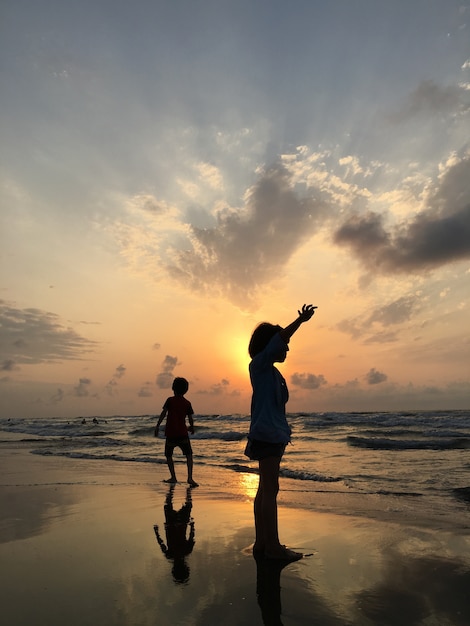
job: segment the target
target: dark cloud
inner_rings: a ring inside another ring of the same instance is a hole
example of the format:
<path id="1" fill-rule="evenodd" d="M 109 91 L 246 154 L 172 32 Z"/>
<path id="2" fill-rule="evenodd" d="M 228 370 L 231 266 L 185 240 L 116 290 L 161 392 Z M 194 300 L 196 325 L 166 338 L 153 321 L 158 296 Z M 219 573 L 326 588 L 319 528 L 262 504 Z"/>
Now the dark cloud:
<path id="1" fill-rule="evenodd" d="M 11 306 L 4 301 L 0 301 L 0 343 L 2 347 L 4 362 L 14 362 L 20 364 L 36 364 L 48 362 L 59 362 L 63 360 L 70 360 L 81 359 L 96 348 L 97 343 L 81 336 L 69 327 L 65 327 L 58 316 L 52 313 L 34 308 L 20 309 Z"/>
<path id="2" fill-rule="evenodd" d="M 408 121 L 420 115 L 434 115 L 454 113 L 464 113 L 470 109 L 470 99 L 466 90 L 458 86 L 452 85 L 443 87 L 431 80 L 426 80 L 421 82 L 398 111 L 388 116 L 388 119 L 393 123 L 400 123 Z"/>
<path id="3" fill-rule="evenodd" d="M 384 373 L 380 372 L 374 368 L 371 368 L 365 377 L 368 384 L 371 385 L 379 384 L 387 380 L 388 376 Z"/>
<path id="4" fill-rule="evenodd" d="M 146 381 L 142 386 L 137 395 L 142 398 L 151 397 L 153 396 L 152 389 L 152 384 L 150 381 Z"/>
<path id="5" fill-rule="evenodd" d="M 404 296 L 385 305 L 373 311 L 366 322 L 366 324 L 371 324 L 375 322 L 379 323 L 385 326 L 402 323 L 410 319 L 414 310 L 418 307 L 419 301 L 418 297 L 414 296 Z"/>
<path id="6" fill-rule="evenodd" d="M 120 364 L 116 369 L 112 377 L 105 387 L 106 392 L 110 395 L 114 395 L 117 389 L 118 384 L 118 380 L 124 376 L 126 369 L 124 365 Z"/>
<path id="7" fill-rule="evenodd" d="M 467 158 L 450 167 L 434 194 L 430 197 L 426 208 L 411 221 L 400 224 L 393 229 L 387 230 L 382 215 L 371 212 L 364 215 L 350 216 L 334 234 L 334 241 L 339 245 L 348 247 L 371 272 L 392 273 L 415 272 L 425 271 L 435 267 L 470 258 L 470 158 Z"/>
<path id="8" fill-rule="evenodd" d="M 0 368 L 1 371 L 12 371 L 16 369 L 20 369 L 16 366 L 15 362 L 11 359 L 6 359 L 3 363 Z"/>
<path id="9" fill-rule="evenodd" d="M 379 331 L 379 332 L 372 334 L 364 340 L 364 344 L 368 345 L 377 343 L 381 344 L 394 342 L 398 340 L 398 333 L 394 331 Z"/>
<path id="10" fill-rule="evenodd" d="M 300 198 L 292 188 L 289 174 L 281 166 L 270 168 L 249 192 L 244 211 L 234 211 L 218 212 L 216 226 L 212 228 L 191 227 L 191 242 L 188 250 L 176 252 L 175 263 L 168 268 L 172 277 L 192 289 L 204 292 L 209 291 L 222 294 L 241 306 L 249 308 L 256 297 L 258 287 L 279 277 L 285 265 L 300 245 L 315 232 L 319 218 L 326 213 L 326 202 L 318 197 Z"/>
<path id="11" fill-rule="evenodd" d="M 397 341 L 397 331 L 388 329 L 391 326 L 402 324 L 410 320 L 415 313 L 421 308 L 421 302 L 419 297 L 414 295 L 404 296 L 392 301 L 365 314 L 351 319 L 345 319 L 339 322 L 335 328 L 349 335 L 354 339 L 363 339 L 365 344 L 380 343 L 387 343 Z"/>
<path id="12" fill-rule="evenodd" d="M 173 357 L 167 354 L 164 359 L 162 364 L 162 368 L 161 372 L 157 374 L 156 381 L 156 385 L 161 389 L 166 389 L 171 388 L 173 382 L 174 376 L 173 371 L 178 363 L 177 357 Z"/>
<path id="13" fill-rule="evenodd" d="M 105 386 L 105 390 L 108 394 L 108 395 L 112 396 L 116 393 L 117 389 L 118 383 L 116 379 L 111 379 Z"/>
<path id="14" fill-rule="evenodd" d="M 230 384 L 230 381 L 226 379 L 223 379 L 218 383 L 213 384 L 208 390 L 200 390 L 196 393 L 200 395 L 204 395 L 219 396 L 228 393 Z M 229 395 L 239 395 L 239 391 L 233 390 Z"/>
<path id="15" fill-rule="evenodd" d="M 114 377 L 118 379 L 125 375 L 126 369 L 126 368 L 123 364 L 119 364 L 121 365 L 117 366 L 114 376 Z"/>
<path id="16" fill-rule="evenodd" d="M 323 375 L 316 375 L 309 373 L 294 373 L 291 377 L 291 383 L 294 385 L 304 389 L 317 389 L 322 386 L 327 384 L 327 382 Z"/>
<path id="17" fill-rule="evenodd" d="M 166 213 L 168 209 L 166 205 L 158 201 L 152 196 L 143 195 L 141 196 L 136 196 L 134 199 L 135 204 L 144 211 L 156 214 L 161 214 Z"/>
<path id="18" fill-rule="evenodd" d="M 90 387 L 92 381 L 88 378 L 80 378 L 79 380 L 79 384 L 73 388 L 73 395 L 77 397 L 85 397 L 89 395 L 89 385 Z"/>
<path id="19" fill-rule="evenodd" d="M 52 397 L 51 395 L 50 401 L 54 403 L 57 403 L 62 401 L 64 397 L 64 391 L 60 388 L 58 388 L 56 392 Z"/>

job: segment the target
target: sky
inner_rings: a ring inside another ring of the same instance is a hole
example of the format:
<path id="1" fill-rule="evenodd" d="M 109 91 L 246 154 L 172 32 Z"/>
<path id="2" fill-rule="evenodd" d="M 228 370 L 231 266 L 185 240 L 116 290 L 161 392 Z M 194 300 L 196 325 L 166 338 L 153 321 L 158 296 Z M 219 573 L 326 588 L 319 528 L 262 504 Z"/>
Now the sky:
<path id="1" fill-rule="evenodd" d="M 280 367 L 291 393 L 287 411 L 375 411 L 469 409 L 470 389 L 469 281 L 470 277 L 470 0 L 291 0 L 80 0 L 19 0 L 1 3 L 0 25 L 0 415 L 4 417 L 142 415 L 159 413 L 176 375 L 189 379 L 188 395 L 196 414 L 249 414 L 251 394 L 247 347 L 252 331 L 262 320 L 286 326 L 305 302 L 318 306 L 315 316 L 292 337 L 288 359 Z"/>

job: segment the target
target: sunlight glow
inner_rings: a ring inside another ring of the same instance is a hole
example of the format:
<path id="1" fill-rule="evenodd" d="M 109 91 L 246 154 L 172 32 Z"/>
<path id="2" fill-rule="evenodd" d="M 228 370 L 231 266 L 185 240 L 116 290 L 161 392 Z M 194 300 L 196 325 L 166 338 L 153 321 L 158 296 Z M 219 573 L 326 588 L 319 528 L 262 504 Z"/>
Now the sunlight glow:
<path id="1" fill-rule="evenodd" d="M 248 353 L 248 340 L 246 336 L 237 336 L 232 338 L 230 343 L 231 349 L 231 353 L 233 356 L 233 360 L 234 364 L 238 371 L 242 373 L 246 376 L 248 373 L 248 366 L 251 359 Z"/>
<path id="2" fill-rule="evenodd" d="M 245 494 L 249 499 L 254 499 L 258 488 L 259 478 L 257 474 L 245 473 L 239 475 L 239 483 L 240 493 Z"/>

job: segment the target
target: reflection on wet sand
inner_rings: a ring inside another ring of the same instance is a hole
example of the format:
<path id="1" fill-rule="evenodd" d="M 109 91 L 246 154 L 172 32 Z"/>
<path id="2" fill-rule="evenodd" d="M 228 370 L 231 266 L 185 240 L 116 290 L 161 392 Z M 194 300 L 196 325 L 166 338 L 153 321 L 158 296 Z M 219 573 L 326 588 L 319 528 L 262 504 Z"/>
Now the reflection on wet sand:
<path id="1" fill-rule="evenodd" d="M 255 558 L 257 568 L 256 587 L 256 591 L 263 622 L 267 626 L 282 626 L 281 615 L 281 592 L 280 577 L 282 569 L 289 563 L 281 561 L 266 561 L 263 557 Z"/>
<path id="2" fill-rule="evenodd" d="M 372 623 L 386 626 L 419 625 L 432 616 L 439 619 L 438 623 L 466 626 L 470 623 L 470 604 L 469 600 L 470 578 L 470 564 L 462 560 L 432 556 L 416 556 L 404 555 L 392 549 L 387 555 L 387 562 L 382 579 L 368 588 L 361 590 L 356 596 L 357 607 Z"/>
<path id="3" fill-rule="evenodd" d="M 296 573 L 296 566 L 286 561 L 276 560 L 268 560 L 261 557 L 255 557 L 256 565 L 256 592 L 262 619 L 264 626 L 283 626 L 281 594 L 281 574 L 287 565 L 294 566 L 287 569 L 283 575 L 285 579 L 282 592 L 289 614 L 294 606 L 297 612 L 297 618 L 312 626 L 352 626 L 353 622 L 346 619 L 337 612 L 331 602 L 311 587 L 305 584 L 305 580 Z"/>
<path id="4" fill-rule="evenodd" d="M 71 506 L 77 502 L 77 493 L 70 494 L 53 486 L 36 486 L 32 487 L 26 486 L 2 487 L 0 493 L 0 543 L 16 541 L 42 534 L 51 524 L 55 520 L 60 520 L 71 513 Z"/>
<path id="5" fill-rule="evenodd" d="M 226 626 L 286 625 L 333 626 L 468 626 L 470 622 L 470 534 L 408 524 L 390 524 L 371 519 L 335 515 L 285 507 L 278 510 L 285 539 L 297 550 L 314 555 L 283 568 L 268 562 L 255 562 L 250 547 L 253 540 L 252 506 L 249 502 L 220 498 L 224 475 L 219 473 L 217 492 L 205 486 L 215 479 L 212 469 L 201 475 L 202 488 L 188 491 L 181 484 L 172 489 L 161 481 L 165 468 L 141 466 L 131 481 L 120 463 L 110 470 L 99 463 L 78 460 L 62 465 L 53 459 L 22 454 L 9 460 L 8 484 L 0 485 L 0 559 L 2 622 L 11 626 L 84 626 L 90 624 L 134 624 L 168 626 L 179 624 L 222 624 Z M 194 522 L 190 515 L 197 510 L 197 545 L 195 549 Z M 157 541 L 151 528 L 157 522 Z"/>
<path id="6" fill-rule="evenodd" d="M 158 525 L 154 525 L 154 531 L 158 542 L 163 553 L 168 560 L 173 561 L 172 571 L 173 577 L 175 583 L 184 583 L 188 582 L 190 574 L 190 570 L 189 566 L 186 562 L 186 557 L 192 552 L 195 542 L 195 534 L 194 521 L 191 517 L 192 506 L 191 489 L 189 486 L 186 491 L 186 500 L 179 510 L 174 509 L 173 501 L 175 486 L 173 483 L 169 488 L 165 501 L 164 507 L 166 544 L 164 542 L 159 532 Z M 186 537 L 188 528 L 189 526 L 189 535 Z"/>

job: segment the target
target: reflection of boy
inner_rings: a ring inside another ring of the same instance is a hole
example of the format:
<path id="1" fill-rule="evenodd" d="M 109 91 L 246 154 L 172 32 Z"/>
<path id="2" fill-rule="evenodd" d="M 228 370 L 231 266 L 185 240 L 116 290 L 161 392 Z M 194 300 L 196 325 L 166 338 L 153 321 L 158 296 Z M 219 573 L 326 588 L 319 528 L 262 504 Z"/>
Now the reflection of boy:
<path id="1" fill-rule="evenodd" d="M 185 583 L 189 578 L 189 567 L 184 559 L 192 552 L 195 542 L 195 535 L 194 522 L 191 517 L 192 501 L 189 487 L 187 490 L 186 500 L 182 507 L 177 511 L 173 508 L 173 495 L 174 485 L 171 485 L 169 493 L 167 495 L 164 508 L 165 516 L 165 531 L 167 544 L 166 546 L 159 533 L 158 525 L 154 526 L 155 535 L 162 551 L 166 558 L 173 561 L 173 566 L 172 571 L 175 582 L 180 583 Z M 188 525 L 190 529 L 189 536 L 186 537 Z"/>
<path id="2" fill-rule="evenodd" d="M 155 437 L 158 437 L 160 425 L 165 417 L 167 417 L 165 429 L 166 442 L 165 445 L 165 455 L 170 473 L 170 478 L 164 482 L 177 483 L 173 458 L 173 452 L 175 447 L 179 447 L 186 457 L 188 474 L 187 481 L 191 487 L 195 487 L 199 485 L 193 480 L 192 474 L 193 468 L 193 458 L 191 445 L 188 434 L 188 429 L 186 425 L 186 417 L 188 418 L 189 426 L 189 433 L 194 434 L 193 411 L 191 403 L 183 395 L 188 391 L 189 385 L 188 381 L 178 376 L 173 382 L 172 388 L 174 392 L 174 396 L 169 397 L 165 402 L 161 414 L 155 427 Z"/>

